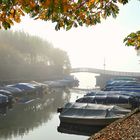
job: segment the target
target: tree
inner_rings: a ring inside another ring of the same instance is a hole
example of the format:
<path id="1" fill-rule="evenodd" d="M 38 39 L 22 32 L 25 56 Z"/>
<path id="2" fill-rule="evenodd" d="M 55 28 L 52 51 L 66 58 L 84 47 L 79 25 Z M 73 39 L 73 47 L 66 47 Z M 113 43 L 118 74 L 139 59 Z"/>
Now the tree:
<path id="1" fill-rule="evenodd" d="M 70 63 L 69 58 L 66 52 L 60 49 L 55 48 L 48 42 L 36 36 L 30 36 L 30 35 L 23 32 L 18 32 L 0 31 L 0 76 L 1 80 L 17 79 L 21 79 L 22 80 L 23 78 L 28 79 L 41 78 L 51 78 L 57 76 L 57 75 L 62 76 L 66 73 L 63 72 L 66 71 L 68 72 L 65 74 L 70 74 L 68 73 L 71 67 Z"/>
<path id="2" fill-rule="evenodd" d="M 119 4 L 121 4 L 125 5 L 129 1 L 127 0 L 0 0 L 0 27 L 6 29 L 10 28 L 14 23 L 15 22 L 20 22 L 21 20 L 21 16 L 24 16 L 25 14 L 29 14 L 31 18 L 38 19 L 43 19 L 41 20 L 56 22 L 55 30 L 60 30 L 58 29 L 63 28 L 67 30 L 71 29 L 72 27 L 76 27 L 85 25 L 87 26 L 96 25 L 96 24 L 101 22 L 102 19 L 106 19 L 107 17 L 111 15 L 115 18 L 119 12 Z M 140 38 L 140 35 L 136 33 L 133 33 L 133 35 L 131 34 L 127 37 L 126 37 L 124 41 L 128 46 L 130 45 L 135 46 L 138 50 L 140 46 L 140 43 L 136 43 L 136 42 L 140 42 L 138 38 Z M 137 38 L 133 37 L 134 34 L 138 36 Z"/>

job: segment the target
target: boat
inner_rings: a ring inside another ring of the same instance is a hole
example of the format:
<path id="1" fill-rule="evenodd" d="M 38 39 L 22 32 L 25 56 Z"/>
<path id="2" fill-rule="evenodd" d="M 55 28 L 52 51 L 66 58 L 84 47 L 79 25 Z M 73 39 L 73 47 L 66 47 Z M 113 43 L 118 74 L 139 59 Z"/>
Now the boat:
<path id="1" fill-rule="evenodd" d="M 51 88 L 60 88 L 71 87 L 69 88 L 73 87 L 77 87 L 79 84 L 78 78 L 77 80 L 74 76 L 67 76 L 65 77 L 63 78 L 65 79 L 61 79 L 52 81 L 45 81 L 42 83 L 46 84 Z"/>
<path id="2" fill-rule="evenodd" d="M 11 85 L 7 85 L 7 87 L 14 87 L 19 89 L 23 91 L 34 91 L 35 89 L 35 88 L 32 84 L 28 83 L 18 83 Z"/>
<path id="3" fill-rule="evenodd" d="M 0 107 L 2 107 L 8 105 L 9 101 L 7 96 L 2 94 L 0 94 Z"/>
<path id="4" fill-rule="evenodd" d="M 115 105 L 108 105 L 96 104 L 84 103 L 70 102 L 66 104 L 65 105 L 60 112 L 59 118 L 61 123 L 82 124 L 81 125 L 105 126 L 108 125 L 118 119 L 122 118 L 127 114 L 131 112 L 131 110 L 122 108 Z"/>
<path id="5" fill-rule="evenodd" d="M 17 94 L 23 93 L 22 92 L 22 90 L 18 88 L 10 86 L 6 85 L 8 86 L 3 87 L 2 89 L 3 89 L 12 93 L 12 95 Z"/>
<path id="6" fill-rule="evenodd" d="M 113 94 L 125 95 L 134 97 L 140 99 L 140 93 L 139 92 L 129 91 L 121 91 L 115 90 L 117 91 L 113 90 L 115 91 L 111 90 L 113 91 L 104 91 L 100 90 L 102 91 L 91 91 L 84 95 L 85 96 L 94 96 L 98 94 L 100 95 L 109 94 L 113 95 L 111 94 L 115 95 Z"/>
<path id="7" fill-rule="evenodd" d="M 127 88 L 129 87 L 125 87 L 121 86 L 123 87 L 113 87 L 109 88 L 107 87 L 104 89 L 102 90 L 107 91 L 123 91 L 132 92 L 136 92 L 140 93 L 140 87 L 131 87 Z"/>
<path id="8" fill-rule="evenodd" d="M 9 104 L 13 102 L 13 97 L 11 92 L 6 90 L 0 89 L 0 94 L 3 95 L 7 96 L 8 98 L 8 102 Z"/>
<path id="9" fill-rule="evenodd" d="M 116 105 L 124 108 L 133 109 L 139 106 L 140 102 L 139 100 L 134 97 L 125 95 L 111 95 L 107 94 L 107 95 L 100 96 L 100 95 L 91 96 L 87 96 L 77 99 L 76 102 L 85 103 L 92 103 L 97 104 L 112 105 Z"/>
<path id="10" fill-rule="evenodd" d="M 106 84 L 107 86 L 112 85 L 129 85 L 140 84 L 139 78 L 138 80 L 136 77 L 126 77 L 123 76 L 119 77 L 113 78 L 107 81 Z"/>
<path id="11" fill-rule="evenodd" d="M 97 91 L 99 92 L 95 91 L 97 92 L 92 92 L 87 94 L 83 97 L 80 98 L 76 100 L 76 102 L 87 103 L 102 104 L 109 105 L 113 104 L 118 106 L 130 109 L 133 109 L 140 106 L 140 100 L 135 96 L 132 95 L 134 94 L 126 94 L 123 92 L 117 92 Z"/>
<path id="12" fill-rule="evenodd" d="M 126 78 L 129 80 L 127 80 L 123 78 L 119 79 L 115 80 L 117 79 L 113 79 L 109 81 L 108 81 L 103 89 L 105 91 L 121 91 L 136 92 L 140 92 L 140 81 L 139 80 L 134 78 L 135 79 L 131 78 L 133 79 L 129 78 L 130 79 Z"/>

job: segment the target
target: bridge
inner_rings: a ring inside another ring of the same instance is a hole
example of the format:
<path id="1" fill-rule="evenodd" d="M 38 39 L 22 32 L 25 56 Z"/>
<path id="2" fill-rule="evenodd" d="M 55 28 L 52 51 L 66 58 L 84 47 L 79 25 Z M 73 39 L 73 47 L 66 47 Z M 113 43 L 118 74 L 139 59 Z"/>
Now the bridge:
<path id="1" fill-rule="evenodd" d="M 85 72 L 98 74 L 103 75 L 108 75 L 112 76 L 110 75 L 115 76 L 127 76 L 136 77 L 140 77 L 140 72 L 128 72 L 114 71 L 101 69 L 91 68 L 86 68 L 82 67 L 84 68 L 80 67 L 82 68 L 73 68 L 71 69 L 71 73 Z"/>
<path id="2" fill-rule="evenodd" d="M 104 87 L 106 83 L 106 81 L 107 81 L 113 78 L 122 76 L 129 77 L 134 77 L 140 79 L 140 73 L 138 72 L 128 72 L 114 71 L 101 69 L 91 68 L 86 68 L 82 67 L 84 68 L 73 68 L 71 69 L 71 73 L 85 72 L 98 74 L 100 75 L 95 76 L 96 80 L 96 86 L 101 88 L 105 88 Z"/>

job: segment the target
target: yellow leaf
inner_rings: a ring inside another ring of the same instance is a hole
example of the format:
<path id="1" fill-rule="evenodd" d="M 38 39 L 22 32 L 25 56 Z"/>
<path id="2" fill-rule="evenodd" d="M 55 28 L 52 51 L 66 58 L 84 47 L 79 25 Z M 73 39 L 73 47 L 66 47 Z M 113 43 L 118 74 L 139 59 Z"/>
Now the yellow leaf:
<path id="1" fill-rule="evenodd" d="M 14 18 L 15 22 L 20 23 L 21 20 L 20 17 L 16 16 Z"/>
<path id="2" fill-rule="evenodd" d="M 140 41 L 140 36 L 138 36 L 138 41 Z"/>
<path id="3" fill-rule="evenodd" d="M 18 11 L 22 16 L 26 16 L 25 15 L 21 9 L 18 9 Z"/>
<path id="4" fill-rule="evenodd" d="M 88 25 L 90 25 L 90 20 L 88 18 L 86 21 L 87 26 Z"/>
<path id="5" fill-rule="evenodd" d="M 94 4 L 96 0 L 89 0 L 87 4 L 88 6 L 89 7 Z"/>
<path id="6" fill-rule="evenodd" d="M 15 9 L 11 9 L 10 12 L 12 15 L 15 11 Z"/>
<path id="7" fill-rule="evenodd" d="M 11 19 L 15 18 L 14 17 L 13 14 L 10 14 L 9 17 Z"/>

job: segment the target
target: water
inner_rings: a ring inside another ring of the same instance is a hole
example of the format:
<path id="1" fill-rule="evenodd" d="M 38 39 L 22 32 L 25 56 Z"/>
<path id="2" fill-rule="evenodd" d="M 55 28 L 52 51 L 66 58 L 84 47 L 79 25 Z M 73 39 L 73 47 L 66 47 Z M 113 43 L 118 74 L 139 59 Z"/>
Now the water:
<path id="1" fill-rule="evenodd" d="M 80 83 L 79 82 L 79 87 L 82 88 L 90 89 L 95 88 L 96 83 L 96 79 L 95 76 L 99 74 L 88 73 L 83 72 L 74 74 L 73 75 L 79 79 Z"/>
<path id="2" fill-rule="evenodd" d="M 62 107 L 65 103 L 70 101 L 74 101 L 78 98 L 83 96 L 86 93 L 83 91 L 79 91 L 60 89 L 56 89 L 54 93 L 48 94 L 42 98 L 38 98 L 32 102 L 27 104 L 17 104 L 15 105 L 11 108 L 5 108 L 2 110 L 0 110 L 0 140 L 44 140 L 48 139 L 48 140 L 52 139 L 53 140 L 57 139 L 66 140 L 86 140 L 90 137 L 82 134 L 83 135 L 79 135 L 72 133 L 70 134 L 62 132 L 58 132 L 58 128 L 60 124 L 59 117 L 59 113 L 57 113 L 57 109 L 58 107 Z M 85 80 L 82 80 L 81 87 L 87 88 L 93 88 L 95 84 L 94 77 L 94 75 L 92 78 L 91 74 L 86 80 L 85 75 L 80 77 Z M 78 79 L 81 75 L 77 75 L 79 76 Z"/>

